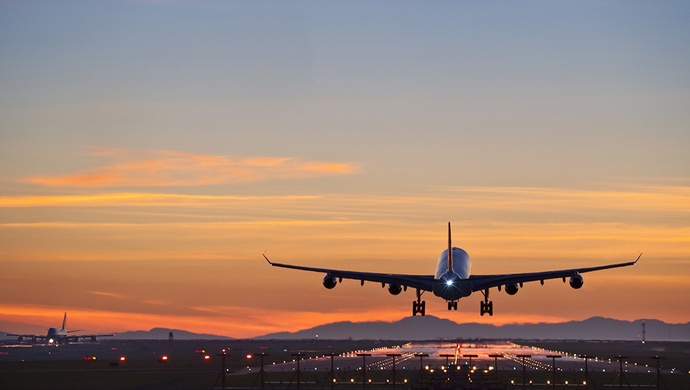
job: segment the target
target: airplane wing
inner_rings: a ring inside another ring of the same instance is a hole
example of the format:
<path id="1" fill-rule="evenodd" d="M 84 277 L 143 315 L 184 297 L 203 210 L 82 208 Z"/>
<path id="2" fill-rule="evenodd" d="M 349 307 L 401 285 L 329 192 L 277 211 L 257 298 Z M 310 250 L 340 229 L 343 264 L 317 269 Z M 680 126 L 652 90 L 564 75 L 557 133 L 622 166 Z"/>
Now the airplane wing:
<path id="1" fill-rule="evenodd" d="M 635 265 L 640 258 L 642 254 L 640 254 L 635 261 L 600 266 L 541 272 L 527 273 L 507 274 L 485 275 L 471 275 L 469 279 L 472 283 L 472 292 L 479 291 L 495 287 L 499 287 L 508 284 L 521 284 L 525 282 L 540 281 L 543 283 L 544 280 L 561 278 L 572 277 L 583 273 L 607 269 L 623 267 Z"/>
<path id="2" fill-rule="evenodd" d="M 42 335 L 24 334 L 16 334 L 6 333 L 5 336 L 8 336 L 17 337 L 19 341 L 23 341 L 25 339 L 31 339 L 32 341 L 47 340 L 47 339 L 46 335 Z"/>
<path id="3" fill-rule="evenodd" d="M 350 271 L 322 268 L 317 268 L 277 263 L 270 261 L 264 254 L 264 257 L 271 266 L 321 273 L 325 273 L 327 277 L 333 277 L 339 279 L 349 279 L 358 280 L 362 283 L 366 281 L 376 282 L 384 284 L 391 284 L 403 287 L 410 287 L 421 290 L 428 291 L 433 291 L 434 275 L 417 275 L 395 274 L 390 274 Z"/>
<path id="4" fill-rule="evenodd" d="M 66 337 L 67 341 L 70 342 L 77 342 L 81 340 L 84 340 L 97 341 L 96 339 L 99 337 L 113 337 L 117 335 L 115 334 L 102 334 L 98 335 L 71 335 Z"/>

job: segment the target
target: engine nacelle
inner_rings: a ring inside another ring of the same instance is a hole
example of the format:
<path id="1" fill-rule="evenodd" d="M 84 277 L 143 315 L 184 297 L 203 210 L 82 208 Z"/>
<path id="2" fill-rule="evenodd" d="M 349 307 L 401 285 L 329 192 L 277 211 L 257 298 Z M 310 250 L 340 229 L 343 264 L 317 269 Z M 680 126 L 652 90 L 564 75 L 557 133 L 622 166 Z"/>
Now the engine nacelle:
<path id="1" fill-rule="evenodd" d="M 325 288 L 329 289 L 333 289 L 336 285 L 338 281 L 337 282 L 337 278 L 334 277 L 329 275 L 326 275 L 323 280 L 323 284 Z"/>
<path id="2" fill-rule="evenodd" d="M 580 274 L 576 274 L 572 276 L 571 275 L 569 282 L 570 286 L 574 289 L 578 289 L 582 287 L 583 283 L 583 278 Z"/>
<path id="3" fill-rule="evenodd" d="M 400 294 L 402 290 L 402 286 L 395 284 L 389 284 L 388 290 L 390 294 L 395 295 L 396 295 Z"/>
<path id="4" fill-rule="evenodd" d="M 518 292 L 519 288 L 518 284 L 516 283 L 505 284 L 505 289 L 506 293 L 510 295 L 514 295 Z"/>

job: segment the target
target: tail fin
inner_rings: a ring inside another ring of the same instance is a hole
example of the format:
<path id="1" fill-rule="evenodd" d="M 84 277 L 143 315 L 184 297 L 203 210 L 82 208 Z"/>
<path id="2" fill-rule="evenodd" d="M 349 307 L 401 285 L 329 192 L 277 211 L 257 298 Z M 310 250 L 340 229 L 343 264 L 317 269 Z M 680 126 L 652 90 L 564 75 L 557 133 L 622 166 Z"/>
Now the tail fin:
<path id="1" fill-rule="evenodd" d="M 66 319 L 67 315 L 65 311 L 62 325 L 62 327 L 61 331 L 62 330 L 64 331 L 66 328 Z"/>
<path id="2" fill-rule="evenodd" d="M 451 224 L 452 223 L 448 222 L 448 271 L 450 272 L 454 272 L 453 269 L 453 253 L 452 249 L 451 230 Z"/>

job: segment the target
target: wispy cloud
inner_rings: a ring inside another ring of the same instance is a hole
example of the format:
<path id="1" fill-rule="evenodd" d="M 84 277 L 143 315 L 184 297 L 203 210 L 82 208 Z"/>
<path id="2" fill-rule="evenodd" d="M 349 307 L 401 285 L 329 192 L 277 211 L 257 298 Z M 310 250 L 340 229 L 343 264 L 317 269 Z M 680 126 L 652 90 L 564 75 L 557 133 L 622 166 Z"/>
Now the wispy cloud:
<path id="1" fill-rule="evenodd" d="M 59 207 L 63 206 L 72 207 L 78 206 L 87 207 L 121 206 L 206 206 L 210 204 L 225 203 L 269 202 L 286 201 L 311 200 L 319 198 L 318 196 L 303 195 L 271 196 L 250 196 L 216 195 L 173 194 L 153 193 L 107 193 L 105 194 L 70 195 L 26 196 L 0 196 L 0 207 Z"/>
<path id="2" fill-rule="evenodd" d="M 27 178 L 26 182 L 48 186 L 75 187 L 140 187 L 187 186 L 243 183 L 279 179 L 300 179 L 336 175 L 345 175 L 357 173 L 361 168 L 359 164 L 348 162 L 344 163 L 303 160 L 291 157 L 268 157 L 264 156 L 239 158 L 224 156 L 208 155 L 165 150 L 142 150 L 93 147 L 90 154 L 96 157 L 102 157 L 114 160 L 111 164 L 83 170 L 73 174 L 54 176 L 38 176 Z"/>
<path id="3" fill-rule="evenodd" d="M 95 295 L 107 297 L 117 299 L 124 299 L 125 297 L 121 294 L 111 292 L 97 291 L 88 291 L 88 293 Z"/>

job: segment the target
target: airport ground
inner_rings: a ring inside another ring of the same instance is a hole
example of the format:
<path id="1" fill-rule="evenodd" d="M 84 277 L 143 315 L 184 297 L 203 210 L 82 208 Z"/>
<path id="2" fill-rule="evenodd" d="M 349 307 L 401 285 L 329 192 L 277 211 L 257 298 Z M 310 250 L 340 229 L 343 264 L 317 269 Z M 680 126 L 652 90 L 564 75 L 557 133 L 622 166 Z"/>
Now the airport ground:
<path id="1" fill-rule="evenodd" d="M 522 389 L 524 374 L 526 388 L 620 388 L 620 363 L 614 356 L 623 356 L 623 388 L 656 388 L 657 380 L 662 389 L 690 389 L 690 343 L 647 342 L 516 341 L 496 340 L 407 342 L 403 341 L 304 340 L 300 341 L 214 340 L 105 340 L 97 343 L 81 343 L 56 346 L 7 343 L 0 346 L 0 389 L 208 389 L 225 387 L 255 389 L 283 389 L 429 389 L 434 388 L 453 389 Z M 656 361 L 652 356 L 660 356 L 661 378 L 657 377 Z M 584 360 L 578 355 L 588 355 L 586 373 Z M 554 383 L 553 362 L 556 366 Z"/>

